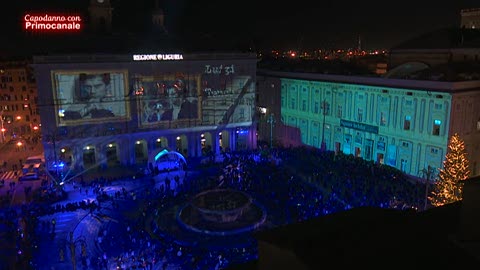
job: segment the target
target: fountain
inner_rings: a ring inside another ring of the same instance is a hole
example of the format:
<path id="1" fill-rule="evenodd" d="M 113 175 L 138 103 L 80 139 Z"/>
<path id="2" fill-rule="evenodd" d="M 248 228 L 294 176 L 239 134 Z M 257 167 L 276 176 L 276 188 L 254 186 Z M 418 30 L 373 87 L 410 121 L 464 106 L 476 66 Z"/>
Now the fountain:
<path id="1" fill-rule="evenodd" d="M 195 232 L 211 235 L 231 235 L 254 230 L 264 223 L 266 216 L 266 212 L 263 207 L 256 203 L 251 196 L 241 191 L 230 189 L 212 189 L 200 193 L 193 197 L 191 201 L 179 210 L 177 217 L 177 221 L 182 227 Z"/>

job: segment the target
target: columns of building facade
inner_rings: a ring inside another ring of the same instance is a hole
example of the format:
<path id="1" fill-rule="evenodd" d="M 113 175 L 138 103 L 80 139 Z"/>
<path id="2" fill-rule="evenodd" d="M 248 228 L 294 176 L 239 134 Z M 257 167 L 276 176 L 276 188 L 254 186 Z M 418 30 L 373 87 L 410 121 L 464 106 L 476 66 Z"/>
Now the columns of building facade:
<path id="1" fill-rule="evenodd" d="M 219 138 L 219 131 L 215 130 L 213 131 L 212 132 L 212 150 L 215 156 L 219 154 L 219 142 L 218 144 Z"/>
<path id="2" fill-rule="evenodd" d="M 167 135 L 166 138 L 167 136 L 168 144 L 168 150 L 171 151 L 177 151 L 176 147 L 177 141 L 177 136 L 173 135 Z"/>
<path id="3" fill-rule="evenodd" d="M 229 146 L 231 151 L 235 151 L 236 149 L 236 145 L 237 137 L 236 130 L 235 128 L 228 130 L 229 134 Z"/>
<path id="4" fill-rule="evenodd" d="M 202 145 L 201 139 L 202 139 L 201 135 L 203 132 L 199 133 L 197 133 L 196 137 L 196 141 L 195 146 L 197 155 L 195 156 L 200 157 L 202 156 L 202 147 L 201 143 Z"/>
<path id="5" fill-rule="evenodd" d="M 125 136 L 118 140 L 119 149 L 120 161 L 122 165 L 131 165 L 135 164 L 135 140 L 136 139 Z"/>
<path id="6" fill-rule="evenodd" d="M 73 158 L 72 158 L 74 163 L 73 165 L 75 170 L 82 170 L 80 169 L 84 168 L 83 155 L 83 146 L 78 144 L 73 146 L 72 145 Z"/>
<path id="7" fill-rule="evenodd" d="M 200 134 L 196 132 L 192 133 L 191 133 L 187 136 L 188 140 L 187 149 L 188 147 L 188 156 L 191 157 L 195 157 L 199 156 L 198 147 L 200 144 Z"/>
<path id="8" fill-rule="evenodd" d="M 257 147 L 256 131 L 256 127 L 254 127 L 253 125 L 248 128 L 249 138 L 249 140 L 247 148 L 250 149 L 256 149 Z"/>
<path id="9" fill-rule="evenodd" d="M 99 143 L 95 144 L 95 153 L 96 164 L 101 168 L 106 168 L 107 166 L 106 149 L 106 145 L 103 143 Z"/>

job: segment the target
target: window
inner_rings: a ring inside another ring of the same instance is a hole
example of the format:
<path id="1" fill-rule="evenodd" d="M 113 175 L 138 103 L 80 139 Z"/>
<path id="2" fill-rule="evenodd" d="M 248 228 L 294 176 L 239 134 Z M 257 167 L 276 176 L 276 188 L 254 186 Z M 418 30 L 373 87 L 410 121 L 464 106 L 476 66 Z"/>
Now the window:
<path id="1" fill-rule="evenodd" d="M 296 109 L 296 99 L 295 98 L 291 98 L 290 109 Z"/>
<path id="2" fill-rule="evenodd" d="M 401 159 L 401 171 L 406 172 L 407 162 L 407 160 Z"/>
<path id="3" fill-rule="evenodd" d="M 241 108 L 239 111 L 239 119 L 242 119 L 242 122 L 245 118 L 245 108 Z"/>
<path id="4" fill-rule="evenodd" d="M 358 122 L 362 122 L 363 120 L 363 109 L 359 108 L 358 107 L 357 116 L 357 120 Z"/>
<path id="5" fill-rule="evenodd" d="M 314 104 L 314 113 L 318 114 L 320 111 L 320 105 L 318 101 L 315 101 Z"/>
<path id="6" fill-rule="evenodd" d="M 361 134 L 357 132 L 357 133 L 354 139 L 355 141 L 355 143 L 360 144 L 362 144 L 362 138 Z"/>
<path id="7" fill-rule="evenodd" d="M 411 120 L 411 116 L 407 115 L 406 117 L 405 115 L 404 126 L 404 130 L 410 130 Z"/>
<path id="8" fill-rule="evenodd" d="M 438 148 L 436 148 L 432 147 L 431 149 L 431 153 L 434 154 L 438 154 Z"/>
<path id="9" fill-rule="evenodd" d="M 337 108 L 337 118 L 342 118 L 342 108 L 343 110 L 342 105 L 338 105 Z"/>
<path id="10" fill-rule="evenodd" d="M 379 141 L 378 143 L 377 141 L 377 150 L 384 151 L 385 151 L 385 142 L 383 142 Z"/>
<path id="11" fill-rule="evenodd" d="M 325 115 L 329 115 L 330 113 L 330 106 L 328 102 L 324 101 L 323 103 L 322 101 L 322 106 L 324 116 Z"/>
<path id="12" fill-rule="evenodd" d="M 442 104 L 437 103 L 436 102 L 434 106 L 435 110 L 442 110 Z"/>
<path id="13" fill-rule="evenodd" d="M 307 105 L 307 101 L 306 100 L 302 100 L 302 111 L 306 111 L 307 110 L 306 103 Z"/>
<path id="14" fill-rule="evenodd" d="M 381 126 L 385 126 L 387 123 L 386 117 L 386 113 L 384 112 L 380 112 L 380 124 Z"/>
<path id="15" fill-rule="evenodd" d="M 439 136 L 440 134 L 440 132 L 441 120 L 434 120 L 433 131 L 432 130 L 432 135 Z"/>

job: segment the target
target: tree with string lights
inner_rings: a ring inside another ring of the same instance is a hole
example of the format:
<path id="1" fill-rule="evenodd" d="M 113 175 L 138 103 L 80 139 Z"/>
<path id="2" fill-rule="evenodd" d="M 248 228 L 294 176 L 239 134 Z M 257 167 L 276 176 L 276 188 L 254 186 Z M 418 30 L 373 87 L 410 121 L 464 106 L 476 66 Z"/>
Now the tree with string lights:
<path id="1" fill-rule="evenodd" d="M 465 149 L 465 143 L 456 132 L 450 139 L 448 146 L 448 150 L 443 163 L 443 169 L 439 169 L 439 173 L 437 181 L 436 181 L 430 197 L 429 196 L 430 201 L 433 206 L 440 206 L 458 201 L 462 199 L 463 180 L 467 179 L 470 173 L 469 168 L 469 163 Z"/>

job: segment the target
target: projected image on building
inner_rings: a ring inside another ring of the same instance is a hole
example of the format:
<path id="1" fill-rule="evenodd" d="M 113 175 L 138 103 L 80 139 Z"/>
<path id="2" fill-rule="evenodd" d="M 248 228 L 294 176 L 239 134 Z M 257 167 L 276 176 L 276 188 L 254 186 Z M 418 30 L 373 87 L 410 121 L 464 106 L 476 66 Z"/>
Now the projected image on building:
<path id="1" fill-rule="evenodd" d="M 251 76 L 211 76 L 207 75 L 202 77 L 202 91 L 203 96 L 202 103 L 202 121 L 207 123 L 216 125 L 220 124 L 241 123 L 248 123 L 252 121 L 254 110 L 255 93 L 254 84 Z"/>
<path id="2" fill-rule="evenodd" d="M 126 89 L 126 72 L 107 71 L 103 72 L 85 72 L 79 71 L 77 72 L 53 72 L 52 76 L 55 99 L 55 105 L 57 113 L 57 120 L 59 125 L 76 125 L 84 123 L 118 120 L 125 119 L 129 116 L 128 104 L 126 98 L 127 94 Z"/>
<path id="3" fill-rule="evenodd" d="M 140 125 L 144 127 L 148 127 L 171 121 L 196 121 L 205 125 L 213 125 L 235 123 L 248 123 L 252 121 L 254 106 L 255 91 L 251 75 L 235 75 L 234 70 L 234 65 L 230 65 L 229 69 L 224 67 L 216 72 L 210 72 L 209 65 L 205 65 L 204 72 L 192 74 L 180 72 L 168 75 L 147 76 L 135 74 L 133 85 L 138 102 Z"/>
<path id="4" fill-rule="evenodd" d="M 176 76 L 136 76 L 134 84 L 135 94 L 138 98 L 140 113 L 139 111 L 141 126 L 150 125 L 164 121 L 171 121 L 189 119 L 199 119 L 200 76 L 185 76 L 181 73 Z"/>

